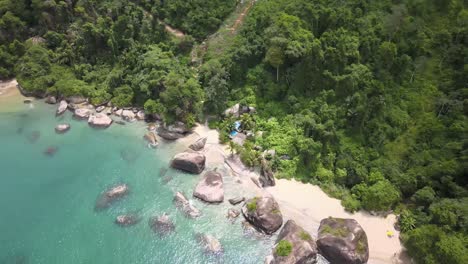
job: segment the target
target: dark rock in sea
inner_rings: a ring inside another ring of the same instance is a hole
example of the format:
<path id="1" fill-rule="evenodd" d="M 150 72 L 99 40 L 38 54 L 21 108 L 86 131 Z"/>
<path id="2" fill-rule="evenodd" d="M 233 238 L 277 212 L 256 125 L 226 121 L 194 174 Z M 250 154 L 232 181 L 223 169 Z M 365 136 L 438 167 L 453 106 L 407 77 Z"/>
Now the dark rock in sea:
<path id="1" fill-rule="evenodd" d="M 223 250 L 221 244 L 218 239 L 211 235 L 205 234 L 196 234 L 195 236 L 197 241 L 199 242 L 203 249 L 206 254 L 219 254 L 223 252 Z"/>
<path id="2" fill-rule="evenodd" d="M 129 188 L 127 184 L 122 184 L 114 187 L 113 187 L 102 194 L 100 196 L 97 200 L 96 203 L 95 209 L 99 210 L 100 209 L 104 209 L 109 207 L 112 203 L 121 198 L 129 194 Z"/>
<path id="3" fill-rule="evenodd" d="M 352 219 L 334 218 L 330 217 L 322 220 L 319 227 L 317 244 L 320 254 L 324 256 L 330 263 L 343 264 L 360 264 L 367 263 L 369 256 L 369 252 L 367 236 L 365 232 L 356 220 Z"/>
<path id="4" fill-rule="evenodd" d="M 139 157 L 139 153 L 137 151 L 130 149 L 123 149 L 125 150 L 121 150 L 120 155 L 122 159 L 130 163 L 131 163 L 135 162 L 138 158 Z"/>
<path id="5" fill-rule="evenodd" d="M 31 99 L 24 99 L 24 101 L 22 101 L 26 104 L 30 104 L 34 101 Z"/>
<path id="6" fill-rule="evenodd" d="M 149 223 L 150 227 L 153 231 L 161 236 L 169 235 L 171 233 L 175 231 L 175 226 L 174 224 L 167 214 L 163 214 L 162 216 L 156 216 L 151 219 L 150 219 Z"/>
<path id="7" fill-rule="evenodd" d="M 164 139 L 169 140 L 175 140 L 184 137 L 184 136 L 185 135 L 174 132 L 171 132 L 166 129 L 167 128 L 160 127 L 158 130 L 158 135 Z"/>
<path id="8" fill-rule="evenodd" d="M 197 174 L 201 173 L 204 169 L 205 167 L 206 157 L 202 153 L 194 152 L 184 152 L 182 153 L 176 154 L 172 160 L 171 165 L 173 168 L 182 170 L 190 173 Z"/>
<path id="9" fill-rule="evenodd" d="M 126 125 L 126 123 L 124 121 L 118 120 L 114 122 L 117 124 L 122 125 Z"/>
<path id="10" fill-rule="evenodd" d="M 65 133 L 70 130 L 71 127 L 70 124 L 60 124 L 55 127 L 55 132 L 59 134 L 61 134 Z"/>
<path id="11" fill-rule="evenodd" d="M 61 100 L 58 107 L 56 111 L 56 116 L 62 115 L 68 108 L 68 104 L 65 100 Z"/>
<path id="12" fill-rule="evenodd" d="M 281 227 L 283 220 L 281 212 L 278 204 L 273 197 L 267 197 L 255 197 L 251 199 L 247 200 L 242 208 L 242 213 L 247 221 L 248 221 L 255 227 L 260 231 L 267 234 L 271 234 L 277 231 Z"/>
<path id="13" fill-rule="evenodd" d="M 162 180 L 164 184 L 166 184 L 173 180 L 173 176 L 169 176 L 171 175 L 167 176 L 164 176 Z"/>
<path id="14" fill-rule="evenodd" d="M 166 176 L 164 175 L 168 172 L 168 168 L 164 167 L 162 168 L 160 168 L 159 173 L 160 178 L 161 177 Z"/>
<path id="15" fill-rule="evenodd" d="M 288 220 L 277 237 L 275 249 L 273 251 L 273 258 L 270 264 L 281 264 L 312 263 L 316 263 L 317 253 L 317 246 L 310 234 L 301 227 L 296 224 L 293 220 Z M 286 256 L 279 256 L 276 252 L 276 248 L 278 244 L 282 239 L 292 244 L 292 251 Z"/>
<path id="16" fill-rule="evenodd" d="M 239 216 L 240 215 L 240 211 L 232 208 L 230 208 L 229 210 L 228 208 L 227 217 L 227 218 L 233 220 Z"/>
<path id="17" fill-rule="evenodd" d="M 219 172 L 213 171 L 208 171 L 199 182 L 196 187 L 193 193 L 193 196 L 202 200 L 209 203 L 219 203 L 223 202 L 224 198 L 223 177 Z"/>
<path id="18" fill-rule="evenodd" d="M 37 140 L 40 138 L 40 134 L 41 135 L 39 131 L 32 131 L 28 136 L 28 140 L 30 143 L 34 143 L 38 141 Z"/>
<path id="19" fill-rule="evenodd" d="M 189 217 L 190 218 L 194 218 L 198 217 L 202 214 L 201 213 L 196 207 L 192 205 L 189 201 L 181 192 L 177 192 L 175 195 L 173 200 L 177 208 L 178 208 L 184 212 L 185 216 Z"/>
<path id="20" fill-rule="evenodd" d="M 123 214 L 125 215 L 120 215 L 116 217 L 115 223 L 118 225 L 125 227 L 134 225 L 140 222 L 140 220 L 141 220 L 139 216 L 135 214 Z"/>
<path id="21" fill-rule="evenodd" d="M 207 137 L 206 137 L 198 139 L 196 142 L 195 142 L 189 146 L 189 148 L 195 151 L 199 151 L 203 149 L 207 141 Z"/>
<path id="22" fill-rule="evenodd" d="M 260 174 L 259 181 L 262 187 L 276 186 L 275 185 L 275 181 L 274 174 L 268 162 L 264 157 L 261 161 L 261 169 Z"/>
<path id="23" fill-rule="evenodd" d="M 53 146 L 49 147 L 44 151 L 44 154 L 48 156 L 52 156 L 55 155 L 58 150 L 58 148 Z"/>
<path id="24" fill-rule="evenodd" d="M 187 127 L 184 123 L 180 122 L 177 122 L 173 124 L 166 127 L 160 127 L 158 130 L 158 135 L 167 140 L 175 140 L 184 137 L 189 131 Z"/>
<path id="25" fill-rule="evenodd" d="M 245 199 L 244 197 L 235 197 L 237 198 L 233 198 L 228 200 L 232 205 L 236 205 L 246 200 Z"/>
<path id="26" fill-rule="evenodd" d="M 46 96 L 45 103 L 50 104 L 56 104 L 57 102 L 57 101 L 56 97 L 52 96 L 48 96 L 47 98 Z"/>

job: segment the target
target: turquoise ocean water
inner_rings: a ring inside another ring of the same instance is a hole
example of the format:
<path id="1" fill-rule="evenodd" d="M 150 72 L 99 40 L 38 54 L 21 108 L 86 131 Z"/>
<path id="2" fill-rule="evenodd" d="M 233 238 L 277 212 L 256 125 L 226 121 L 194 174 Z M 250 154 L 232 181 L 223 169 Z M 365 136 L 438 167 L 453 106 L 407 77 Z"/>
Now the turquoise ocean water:
<path id="1" fill-rule="evenodd" d="M 160 168 L 167 168 L 170 159 L 175 152 L 173 143 L 162 144 L 158 149 L 149 149 L 142 138 L 147 127 L 141 122 L 121 126 L 116 124 L 105 130 L 93 129 L 84 121 L 73 120 L 69 111 L 62 117 L 54 117 L 55 107 L 35 101 L 33 108 L 22 104 L 10 111 L 3 109 L 0 114 L 0 263 L 40 263 L 44 264 L 63 263 L 69 264 L 90 263 L 263 263 L 265 256 L 270 254 L 275 237 L 254 237 L 244 234 L 240 216 L 233 224 L 225 218 L 227 209 L 232 207 L 226 199 L 245 193 L 235 182 L 233 178 L 225 176 L 225 202 L 220 205 L 208 205 L 190 197 L 200 176 L 181 173 L 170 169 L 166 175 L 173 179 L 166 183 L 160 175 Z M 104 211 L 94 211 L 95 201 L 103 191 L 119 183 L 128 183 L 131 193 Z M 172 202 L 175 191 L 183 191 L 203 213 L 199 219 L 187 219 L 176 209 Z M 150 217 L 167 213 L 175 222 L 176 232 L 163 238 L 152 232 L 148 224 Z M 194 233 L 211 234 L 220 240 L 225 252 L 219 256 L 206 255 L 195 239 Z M 113 223 L 118 214 L 136 211 L 143 219 L 135 226 L 123 228 Z M 54 132 L 54 127 L 61 122 L 71 123 L 72 128 L 67 134 L 59 135 Z M 51 146 L 58 148 L 54 156 L 45 155 L 44 151 Z"/>

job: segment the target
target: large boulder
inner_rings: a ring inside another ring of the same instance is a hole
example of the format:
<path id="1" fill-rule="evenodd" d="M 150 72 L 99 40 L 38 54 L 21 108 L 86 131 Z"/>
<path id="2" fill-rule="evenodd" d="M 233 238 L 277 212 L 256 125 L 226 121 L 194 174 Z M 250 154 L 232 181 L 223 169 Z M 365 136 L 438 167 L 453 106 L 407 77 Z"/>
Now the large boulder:
<path id="1" fill-rule="evenodd" d="M 178 154 L 174 156 L 172 160 L 171 165 L 173 168 L 182 170 L 190 173 L 197 174 L 201 173 L 204 169 L 205 167 L 206 157 L 202 153 L 194 152 L 184 152 Z"/>
<path id="2" fill-rule="evenodd" d="M 55 127 L 55 129 L 56 133 L 61 134 L 65 133 L 70 130 L 71 127 L 70 124 L 60 124 Z"/>
<path id="3" fill-rule="evenodd" d="M 101 128 L 105 128 L 109 127 L 112 123 L 113 121 L 110 117 L 105 114 L 101 113 L 97 113 L 89 116 L 88 120 L 88 124 L 91 126 Z"/>
<path id="4" fill-rule="evenodd" d="M 277 231 L 281 226 L 283 222 L 283 218 L 277 202 L 273 197 L 254 197 L 254 198 L 247 200 L 242 208 L 242 212 L 246 220 L 252 224 L 258 230 L 262 232 L 267 234 L 271 234 Z"/>
<path id="5" fill-rule="evenodd" d="M 127 184 L 122 184 L 111 188 L 102 194 L 98 199 L 96 203 L 96 209 L 103 209 L 108 207 L 115 201 L 125 196 L 129 193 L 129 188 Z"/>
<path id="6" fill-rule="evenodd" d="M 79 108 L 74 111 L 74 117 L 78 119 L 88 119 L 90 116 L 92 112 L 89 109 L 85 108 Z"/>
<path id="7" fill-rule="evenodd" d="M 273 260 L 270 262 L 273 264 L 298 264 L 315 263 L 317 255 L 317 246 L 315 242 L 312 238 L 310 234 L 301 227 L 296 224 L 293 220 L 288 220 L 277 237 L 276 245 L 273 254 Z M 283 247 L 282 251 L 278 246 L 280 242 L 284 244 L 288 244 L 292 246 L 290 252 L 287 252 Z"/>
<path id="8" fill-rule="evenodd" d="M 207 137 L 206 137 L 198 139 L 196 142 L 195 142 L 189 146 L 189 148 L 195 151 L 199 151 L 203 149 L 207 141 Z"/>
<path id="9" fill-rule="evenodd" d="M 158 130 L 158 135 L 163 138 L 167 140 L 175 140 L 184 137 L 184 135 L 179 133 L 173 132 L 170 131 L 163 127 L 160 127 Z"/>
<path id="10" fill-rule="evenodd" d="M 167 140 L 175 140 L 184 137 L 189 131 L 187 127 L 184 123 L 180 122 L 175 122 L 175 123 L 166 127 L 161 126 L 158 130 L 158 135 Z"/>
<path id="11" fill-rule="evenodd" d="M 137 112 L 136 115 L 136 119 L 141 120 L 145 120 L 145 116 L 146 118 L 144 111 L 141 110 Z"/>
<path id="12" fill-rule="evenodd" d="M 197 234 L 196 237 L 198 241 L 201 245 L 203 248 L 205 253 L 212 254 L 217 254 L 222 253 L 223 250 L 221 244 L 218 239 L 211 235 L 203 234 Z"/>
<path id="13" fill-rule="evenodd" d="M 275 185 L 275 181 L 274 174 L 272 170 L 270 165 L 269 165 L 267 160 L 263 158 L 261 161 L 261 169 L 260 174 L 259 181 L 262 187 L 276 186 Z"/>
<path id="14" fill-rule="evenodd" d="M 147 132 L 144 136 L 144 139 L 148 141 L 148 144 L 149 146 L 154 148 L 155 147 L 159 144 L 158 143 L 155 133 L 150 131 L 151 132 Z"/>
<path id="15" fill-rule="evenodd" d="M 47 98 L 46 96 L 45 103 L 50 104 L 55 104 L 57 103 L 57 99 L 53 96 L 48 96 Z"/>
<path id="16" fill-rule="evenodd" d="M 330 263 L 343 264 L 358 264 L 367 263 L 369 256 L 368 242 L 366 233 L 356 220 L 352 219 L 334 218 L 330 217 L 322 220 L 319 227 L 317 244 L 319 251 Z"/>
<path id="17" fill-rule="evenodd" d="M 174 224 L 167 214 L 164 213 L 162 216 L 157 216 L 150 219 L 149 224 L 152 230 L 157 233 L 161 236 L 167 235 L 175 231 L 175 226 Z"/>
<path id="18" fill-rule="evenodd" d="M 68 103 L 64 100 L 61 100 L 58 107 L 56 111 L 56 114 L 57 116 L 62 114 L 66 111 L 68 107 Z"/>
<path id="19" fill-rule="evenodd" d="M 201 215 L 200 211 L 194 206 L 190 203 L 188 199 L 180 192 L 177 192 L 174 197 L 174 202 L 177 208 L 178 208 L 184 212 L 185 216 L 189 217 L 190 218 L 195 218 Z"/>
<path id="20" fill-rule="evenodd" d="M 214 171 L 208 171 L 203 177 L 197 185 L 193 193 L 193 196 L 202 200 L 209 203 L 219 203 L 223 202 L 224 198 L 224 194 L 223 181 L 222 175 L 218 172 Z"/>
<path id="21" fill-rule="evenodd" d="M 135 113 L 131 110 L 123 110 L 121 116 L 124 120 L 128 122 L 132 122 L 136 121 L 136 117 Z"/>

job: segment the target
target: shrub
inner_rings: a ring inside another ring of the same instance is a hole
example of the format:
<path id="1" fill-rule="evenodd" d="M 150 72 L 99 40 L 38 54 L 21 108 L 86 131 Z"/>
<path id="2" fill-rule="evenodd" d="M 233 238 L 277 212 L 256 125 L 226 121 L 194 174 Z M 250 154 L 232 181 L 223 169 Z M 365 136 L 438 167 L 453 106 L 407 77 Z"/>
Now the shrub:
<path id="1" fill-rule="evenodd" d="M 292 251 L 292 243 L 286 240 L 281 240 L 276 247 L 275 251 L 278 256 L 288 256 Z"/>
<path id="2" fill-rule="evenodd" d="M 301 232 L 300 233 L 300 238 L 303 240 L 310 240 L 312 239 L 309 233 L 308 233 L 304 231 L 303 231 Z"/>

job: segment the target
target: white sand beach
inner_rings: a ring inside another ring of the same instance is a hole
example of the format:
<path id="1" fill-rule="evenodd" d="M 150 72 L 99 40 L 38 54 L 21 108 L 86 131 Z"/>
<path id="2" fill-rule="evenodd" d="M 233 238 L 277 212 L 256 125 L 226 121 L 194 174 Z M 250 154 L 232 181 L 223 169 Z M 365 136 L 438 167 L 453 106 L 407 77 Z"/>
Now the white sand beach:
<path id="1" fill-rule="evenodd" d="M 373 264 L 396 264 L 411 263 L 403 250 L 399 237 L 399 232 L 393 227 L 396 220 L 396 216 L 391 214 L 386 217 L 374 216 L 366 212 L 358 212 L 353 214 L 345 211 L 339 200 L 330 197 L 317 186 L 306 184 L 293 180 L 277 179 L 276 186 L 263 189 L 259 188 L 251 179 L 251 177 L 258 178 L 258 172 L 245 167 L 236 159 L 231 157 L 228 146 L 220 144 L 219 139 L 219 133 L 215 130 L 209 129 L 207 125 L 197 125 L 194 129 L 194 133 L 177 141 L 180 146 L 179 150 L 185 149 L 192 143 L 201 137 L 207 137 L 207 143 L 204 150 L 207 160 L 207 168 L 214 167 L 220 164 L 224 163 L 229 166 L 235 176 L 238 177 L 245 187 L 254 189 L 259 195 L 272 195 L 278 202 L 285 220 L 292 219 L 302 226 L 315 237 L 316 237 L 321 220 L 330 216 L 344 218 L 352 218 L 358 221 L 367 234 L 369 243 L 370 255 L 368 263 Z M 386 231 L 393 231 L 394 237 L 388 237 Z"/>

